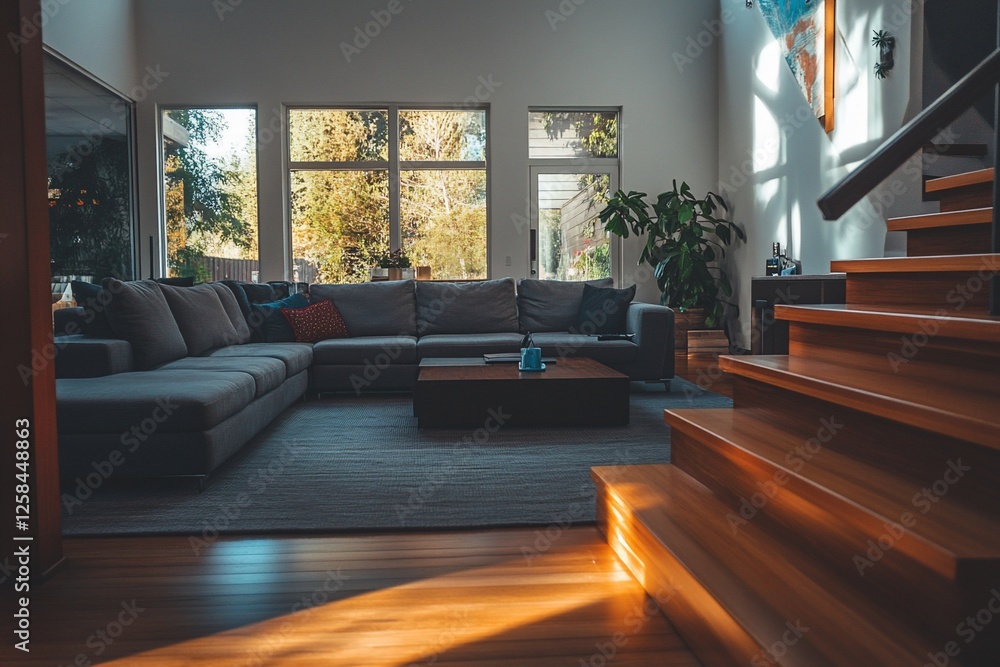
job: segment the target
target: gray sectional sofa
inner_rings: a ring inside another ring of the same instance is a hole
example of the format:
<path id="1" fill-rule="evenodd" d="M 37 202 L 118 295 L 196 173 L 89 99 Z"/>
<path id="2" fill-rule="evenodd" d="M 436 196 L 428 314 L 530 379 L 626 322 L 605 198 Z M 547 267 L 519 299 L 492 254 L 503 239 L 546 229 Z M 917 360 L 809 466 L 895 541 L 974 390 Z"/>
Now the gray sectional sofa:
<path id="1" fill-rule="evenodd" d="M 107 313 L 115 338 L 74 333 L 85 318 L 94 316 L 93 308 L 57 311 L 57 398 L 61 475 L 71 480 L 112 464 L 116 477 L 193 476 L 205 478 L 290 405 L 310 393 L 412 389 L 421 359 L 432 357 L 478 357 L 485 353 L 516 352 L 528 330 L 545 356 L 589 356 L 640 381 L 663 382 L 673 377 L 673 312 L 665 306 L 630 303 L 623 317 L 632 340 L 600 340 L 588 334 L 613 311 L 581 313 L 584 283 L 530 280 L 507 279 L 466 283 L 397 281 L 346 285 L 311 285 L 307 291 L 310 301 L 332 300 L 345 322 L 350 337 L 310 343 L 260 341 L 262 328 L 253 303 L 269 300 L 256 287 L 214 284 L 185 288 L 159 285 L 150 281 L 105 283 L 106 304 L 96 306 Z M 610 287 L 610 281 L 597 281 L 592 286 Z"/>

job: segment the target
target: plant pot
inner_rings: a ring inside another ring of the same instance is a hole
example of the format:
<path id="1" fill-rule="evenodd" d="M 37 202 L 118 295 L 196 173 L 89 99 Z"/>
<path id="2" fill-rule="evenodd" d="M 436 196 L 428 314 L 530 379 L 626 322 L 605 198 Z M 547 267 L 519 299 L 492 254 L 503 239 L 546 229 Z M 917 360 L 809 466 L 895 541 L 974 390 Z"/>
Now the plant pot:
<path id="1" fill-rule="evenodd" d="M 705 324 L 706 316 L 706 311 L 702 308 L 684 310 L 684 312 L 674 309 L 674 334 L 675 338 L 674 345 L 675 350 L 687 350 L 688 346 L 687 333 L 690 330 L 703 330 L 707 329 Z"/>
<path id="2" fill-rule="evenodd" d="M 402 273 L 403 269 L 399 268 L 387 268 L 388 274 L 388 280 L 393 281 L 403 280 Z"/>
<path id="3" fill-rule="evenodd" d="M 370 280 L 374 281 L 383 280 L 388 280 L 389 272 L 388 274 L 389 269 L 383 268 L 375 267 L 370 269 Z"/>
<path id="4" fill-rule="evenodd" d="M 406 280 L 411 280 L 415 279 L 416 275 L 416 268 L 402 268 L 401 271 L 401 279 Z"/>

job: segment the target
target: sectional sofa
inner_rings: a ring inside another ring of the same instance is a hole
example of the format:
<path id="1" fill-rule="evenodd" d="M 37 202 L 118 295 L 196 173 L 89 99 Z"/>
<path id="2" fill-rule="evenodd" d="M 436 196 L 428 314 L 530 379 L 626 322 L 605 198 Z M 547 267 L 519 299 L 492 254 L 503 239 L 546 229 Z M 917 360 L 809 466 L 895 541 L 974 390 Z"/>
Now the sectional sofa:
<path id="1" fill-rule="evenodd" d="M 104 290 L 84 308 L 57 310 L 56 364 L 61 476 L 72 479 L 111 465 L 119 477 L 195 476 L 204 479 L 291 404 L 309 394 L 413 389 L 421 359 L 432 357 L 481 357 L 484 353 L 517 352 L 527 331 L 546 356 L 589 356 L 642 382 L 668 382 L 673 376 L 673 313 L 667 307 L 631 302 L 621 314 L 610 300 L 607 308 L 581 312 L 585 283 L 507 279 L 465 283 L 393 281 L 348 285 L 309 285 L 308 302 L 332 301 L 346 326 L 348 337 L 303 343 L 275 337 L 266 320 L 293 297 L 291 284 L 250 285 L 226 282 L 179 288 L 147 281 L 128 283 L 105 281 Z M 608 317 L 620 318 L 632 339 L 600 340 L 592 334 Z M 607 289 L 611 281 L 596 281 L 590 286 Z M 103 329 L 93 321 L 108 318 Z"/>

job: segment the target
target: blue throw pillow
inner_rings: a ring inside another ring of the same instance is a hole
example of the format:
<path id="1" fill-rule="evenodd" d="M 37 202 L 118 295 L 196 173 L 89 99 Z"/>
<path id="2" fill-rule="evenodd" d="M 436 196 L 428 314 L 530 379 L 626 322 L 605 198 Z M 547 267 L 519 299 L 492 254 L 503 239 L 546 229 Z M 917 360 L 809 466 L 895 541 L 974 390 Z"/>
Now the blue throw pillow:
<path id="1" fill-rule="evenodd" d="M 296 340 L 294 331 L 290 323 L 281 311 L 282 308 L 289 309 L 300 309 L 308 307 L 310 303 L 307 297 L 302 294 L 296 294 L 284 299 L 264 304 L 251 304 L 251 329 L 259 332 L 259 340 L 266 342 L 292 342 Z"/>
<path id="2" fill-rule="evenodd" d="M 627 332 L 627 310 L 635 295 L 636 285 L 623 289 L 596 287 L 585 284 L 575 327 L 576 332 L 586 334 L 623 334 Z"/>

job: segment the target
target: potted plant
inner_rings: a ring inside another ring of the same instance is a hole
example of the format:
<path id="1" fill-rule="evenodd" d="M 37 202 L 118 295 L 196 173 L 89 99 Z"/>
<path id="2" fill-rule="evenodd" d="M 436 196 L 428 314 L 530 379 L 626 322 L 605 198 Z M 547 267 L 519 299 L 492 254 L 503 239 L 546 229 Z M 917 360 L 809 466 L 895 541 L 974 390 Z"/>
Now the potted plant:
<path id="1" fill-rule="evenodd" d="M 378 268 L 386 270 L 386 277 L 391 280 L 413 279 L 414 275 L 414 271 L 411 267 L 411 261 L 400 248 L 379 258 L 378 263 Z"/>
<path id="2" fill-rule="evenodd" d="M 745 232 L 721 215 L 729 209 L 720 195 L 710 192 L 703 198 L 695 197 L 687 183 L 682 182 L 679 188 L 675 179 L 672 190 L 659 194 L 655 203 L 645 202 L 646 193 L 618 191 L 601 212 L 600 218 L 607 231 L 624 238 L 646 234 L 646 242 L 639 260 L 653 267 L 662 302 L 679 313 L 677 331 L 677 347 L 686 347 L 686 338 L 678 335 L 686 329 L 721 328 L 727 304 L 736 306 L 725 299 L 732 296 L 731 284 L 725 272 L 716 262 L 725 256 L 725 248 L 737 239 L 746 241 Z M 685 323 L 684 319 L 696 320 Z"/>

